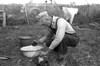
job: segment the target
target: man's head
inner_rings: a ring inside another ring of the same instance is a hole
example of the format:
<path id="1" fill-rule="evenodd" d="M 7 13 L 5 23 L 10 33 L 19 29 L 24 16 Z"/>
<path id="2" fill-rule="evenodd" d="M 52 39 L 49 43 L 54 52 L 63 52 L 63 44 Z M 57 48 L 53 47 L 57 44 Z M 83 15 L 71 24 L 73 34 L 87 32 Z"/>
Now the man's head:
<path id="1" fill-rule="evenodd" d="M 46 11 L 44 11 L 38 14 L 37 17 L 38 18 L 40 19 L 40 23 L 44 24 L 45 25 L 50 25 L 48 26 L 52 25 L 50 24 L 52 20 L 52 16 L 57 16 L 63 18 L 64 18 L 64 14 L 61 8 L 62 7 L 57 6 L 50 5 L 46 6 Z"/>
<path id="2" fill-rule="evenodd" d="M 44 25 L 49 26 L 51 25 L 52 17 L 48 15 L 47 11 L 44 11 L 40 13 L 35 17 L 38 18 L 40 22 L 39 23 L 40 25 Z"/>

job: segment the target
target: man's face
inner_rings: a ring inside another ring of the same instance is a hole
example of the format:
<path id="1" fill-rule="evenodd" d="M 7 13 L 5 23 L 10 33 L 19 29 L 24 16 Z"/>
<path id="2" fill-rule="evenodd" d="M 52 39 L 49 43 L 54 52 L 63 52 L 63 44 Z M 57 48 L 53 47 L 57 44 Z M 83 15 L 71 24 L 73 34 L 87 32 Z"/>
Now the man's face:
<path id="1" fill-rule="evenodd" d="M 43 25 L 50 26 L 51 22 L 51 17 L 49 16 L 45 16 L 41 18 L 40 19 L 41 25 Z"/>

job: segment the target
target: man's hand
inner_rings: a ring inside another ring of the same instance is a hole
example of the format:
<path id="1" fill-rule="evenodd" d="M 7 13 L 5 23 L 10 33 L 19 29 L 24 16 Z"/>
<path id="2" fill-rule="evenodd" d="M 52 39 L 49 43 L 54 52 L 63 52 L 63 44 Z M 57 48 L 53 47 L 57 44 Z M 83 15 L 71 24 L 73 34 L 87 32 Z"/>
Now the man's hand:
<path id="1" fill-rule="evenodd" d="M 36 46 L 38 43 L 38 41 L 34 40 L 32 44 L 34 46 Z"/>
<path id="2" fill-rule="evenodd" d="M 46 56 L 53 50 L 48 48 L 49 47 L 43 47 L 45 48 L 41 49 L 41 53 L 42 55 L 46 55 Z"/>

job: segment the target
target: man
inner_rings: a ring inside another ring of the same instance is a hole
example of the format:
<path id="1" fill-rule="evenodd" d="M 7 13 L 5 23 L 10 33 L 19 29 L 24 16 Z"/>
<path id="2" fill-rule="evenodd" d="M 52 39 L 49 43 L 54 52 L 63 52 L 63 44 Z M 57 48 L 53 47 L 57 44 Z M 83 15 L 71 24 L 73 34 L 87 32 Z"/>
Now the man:
<path id="1" fill-rule="evenodd" d="M 37 43 L 45 43 L 48 48 L 48 51 L 47 49 L 45 54 L 47 54 L 51 51 L 53 50 L 54 51 L 60 54 L 66 54 L 69 46 L 72 47 L 76 47 L 79 41 L 79 38 L 76 34 L 76 32 L 68 22 L 68 21 L 61 17 L 59 17 L 54 15 L 50 16 L 48 13 L 48 11 L 43 11 L 45 12 L 42 12 L 35 17 L 38 18 L 40 21 L 40 25 L 44 25 L 44 26 L 48 27 L 48 31 L 49 31 L 44 37 L 38 40 L 37 39 Z"/>

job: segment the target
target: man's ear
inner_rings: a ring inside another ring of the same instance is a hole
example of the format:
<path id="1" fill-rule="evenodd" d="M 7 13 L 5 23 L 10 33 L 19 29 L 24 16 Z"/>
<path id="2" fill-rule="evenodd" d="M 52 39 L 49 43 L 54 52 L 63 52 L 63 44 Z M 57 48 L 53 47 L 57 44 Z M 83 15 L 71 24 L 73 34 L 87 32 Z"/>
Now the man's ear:
<path id="1" fill-rule="evenodd" d="M 38 20 L 40 18 L 38 14 L 36 17 Z"/>

